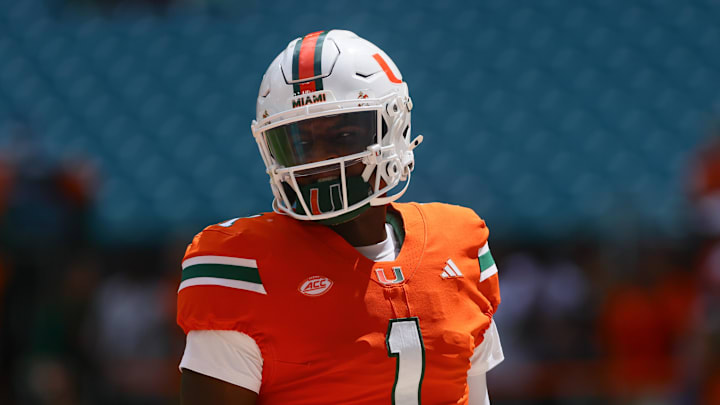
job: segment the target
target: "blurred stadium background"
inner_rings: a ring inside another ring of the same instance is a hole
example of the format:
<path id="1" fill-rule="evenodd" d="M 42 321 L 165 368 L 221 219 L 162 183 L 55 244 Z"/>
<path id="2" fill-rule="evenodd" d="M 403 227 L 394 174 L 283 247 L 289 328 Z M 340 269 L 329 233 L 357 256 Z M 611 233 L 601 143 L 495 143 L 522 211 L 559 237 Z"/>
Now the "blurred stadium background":
<path id="1" fill-rule="evenodd" d="M 720 4 L 717 0 L 465 1 L 404 2 L 212 0 L 0 0 L 0 404 L 176 404 L 184 336 L 174 323 L 175 297 L 184 245 L 205 225 L 270 209 L 271 198 L 263 166 L 249 129 L 262 72 L 291 38 L 320 29 L 348 28 L 382 47 L 402 70 L 414 100 L 414 132 L 425 134 L 425 143 L 416 151 L 417 167 L 406 201 L 442 201 L 471 206 L 490 223 L 504 300 L 497 316 L 507 360 L 488 375 L 493 404 L 720 404 L 720 129 Z"/>

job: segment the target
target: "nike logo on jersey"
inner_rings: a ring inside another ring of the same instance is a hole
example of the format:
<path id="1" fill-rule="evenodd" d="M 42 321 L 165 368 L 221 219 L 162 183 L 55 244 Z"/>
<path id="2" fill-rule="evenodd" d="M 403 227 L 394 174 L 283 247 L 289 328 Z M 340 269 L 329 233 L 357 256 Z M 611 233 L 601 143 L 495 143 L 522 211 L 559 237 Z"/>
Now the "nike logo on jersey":
<path id="1" fill-rule="evenodd" d="M 441 274 L 442 279 L 452 278 L 456 278 L 463 277 L 463 275 L 461 271 L 451 259 L 448 259 L 444 268 Z"/>

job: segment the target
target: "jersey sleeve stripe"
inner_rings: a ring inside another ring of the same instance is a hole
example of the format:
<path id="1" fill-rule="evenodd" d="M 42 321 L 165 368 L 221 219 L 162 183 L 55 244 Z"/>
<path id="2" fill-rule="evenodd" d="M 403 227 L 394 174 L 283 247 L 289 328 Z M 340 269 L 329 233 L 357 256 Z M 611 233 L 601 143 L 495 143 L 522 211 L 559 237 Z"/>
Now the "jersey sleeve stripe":
<path id="1" fill-rule="evenodd" d="M 489 243 L 486 242 L 478 251 L 478 260 L 480 267 L 481 273 L 480 282 L 484 281 L 493 275 L 497 273 L 498 270 L 489 248 Z"/>
<path id="2" fill-rule="evenodd" d="M 488 252 L 478 258 L 480 264 L 481 270 L 481 272 L 486 270 L 490 268 L 491 266 L 495 265 L 495 262 L 490 252 Z"/>
<path id="3" fill-rule="evenodd" d="M 493 264 L 493 265 L 485 270 L 481 271 L 480 282 L 482 282 L 494 275 L 498 272 L 497 268 L 495 264 Z"/>
<path id="4" fill-rule="evenodd" d="M 231 257 L 206 255 L 208 256 L 198 256 L 187 259 L 183 261 L 182 266 L 183 270 L 188 267 L 200 264 L 214 264 L 238 266 L 257 269 L 257 264 L 256 260 L 250 259 Z"/>
<path id="5" fill-rule="evenodd" d="M 489 244 L 487 241 L 478 251 L 478 257 L 480 257 L 484 255 L 485 254 L 490 252 L 489 248 Z"/>
<path id="6" fill-rule="evenodd" d="M 211 277 L 238 280 L 258 284 L 262 284 L 257 267 L 256 268 L 219 264 L 197 264 L 185 268 L 182 272 L 182 280 L 200 277 Z"/>
<path id="7" fill-rule="evenodd" d="M 182 281 L 178 290 L 178 292 L 187 287 L 202 285 L 210 285 L 221 286 L 254 292 L 265 295 L 267 294 L 262 284 L 258 284 L 241 280 L 210 277 L 196 277 L 188 279 Z"/>
<path id="8" fill-rule="evenodd" d="M 495 264 L 494 258 L 490 252 L 487 243 L 482 249 L 481 247 L 479 254 L 478 259 L 480 266 L 481 272 L 485 271 Z"/>

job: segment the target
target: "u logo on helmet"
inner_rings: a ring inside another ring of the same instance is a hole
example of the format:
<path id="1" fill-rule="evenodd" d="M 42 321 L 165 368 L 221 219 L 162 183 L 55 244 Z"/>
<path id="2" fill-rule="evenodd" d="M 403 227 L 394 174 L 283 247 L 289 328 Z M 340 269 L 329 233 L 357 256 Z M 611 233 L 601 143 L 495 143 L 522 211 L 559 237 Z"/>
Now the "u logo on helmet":
<path id="1" fill-rule="evenodd" d="M 402 83 L 402 80 L 398 79 L 392 71 L 388 64 L 386 62 L 379 53 L 372 54 L 372 56 L 377 62 L 388 77 L 389 80 L 393 83 L 398 84 Z"/>
<path id="2" fill-rule="evenodd" d="M 320 215 L 321 213 L 319 206 L 319 189 L 317 188 L 312 188 L 311 191 L 311 211 L 313 215 Z"/>
<path id="3" fill-rule="evenodd" d="M 319 195 L 320 191 L 319 188 L 310 188 L 310 205 L 311 211 L 313 215 L 319 215 L 323 213 L 320 207 Z M 332 208 L 327 212 L 331 212 L 336 210 L 335 203 L 336 198 L 342 204 L 342 197 L 340 191 L 340 184 L 332 184 L 329 189 L 329 201 Z"/>

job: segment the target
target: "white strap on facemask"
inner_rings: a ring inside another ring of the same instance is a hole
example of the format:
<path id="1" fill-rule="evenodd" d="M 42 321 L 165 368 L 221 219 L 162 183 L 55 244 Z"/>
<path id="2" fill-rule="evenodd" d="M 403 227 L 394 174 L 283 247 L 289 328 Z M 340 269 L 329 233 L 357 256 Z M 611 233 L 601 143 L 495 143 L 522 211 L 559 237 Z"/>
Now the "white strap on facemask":
<path id="1" fill-rule="evenodd" d="M 410 183 L 410 178 L 411 176 L 409 171 L 407 174 L 407 180 L 403 188 L 397 193 L 393 195 L 385 197 L 377 197 L 370 201 L 370 206 L 380 206 L 388 204 L 395 201 L 403 195 L 406 191 Z"/>

